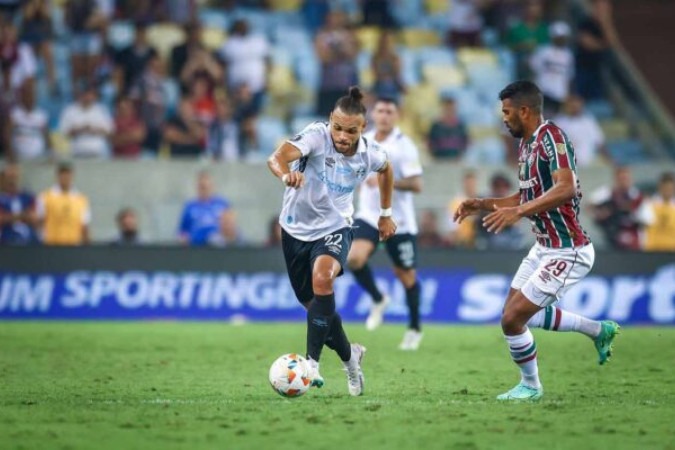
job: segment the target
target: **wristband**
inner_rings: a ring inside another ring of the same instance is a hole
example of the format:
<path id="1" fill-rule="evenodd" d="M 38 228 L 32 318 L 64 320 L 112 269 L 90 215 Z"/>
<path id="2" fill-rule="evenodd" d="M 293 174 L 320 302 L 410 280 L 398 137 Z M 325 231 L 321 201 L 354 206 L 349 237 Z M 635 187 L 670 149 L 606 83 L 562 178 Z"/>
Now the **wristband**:
<path id="1" fill-rule="evenodd" d="M 392 215 L 392 208 L 390 207 L 388 208 L 381 208 L 380 211 L 380 217 L 391 217 Z"/>

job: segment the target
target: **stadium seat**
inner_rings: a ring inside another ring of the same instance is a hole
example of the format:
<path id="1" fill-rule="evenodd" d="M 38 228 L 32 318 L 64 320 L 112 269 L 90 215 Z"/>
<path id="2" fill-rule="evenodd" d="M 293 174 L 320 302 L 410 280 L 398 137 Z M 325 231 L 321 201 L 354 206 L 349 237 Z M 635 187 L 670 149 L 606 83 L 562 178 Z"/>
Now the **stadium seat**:
<path id="1" fill-rule="evenodd" d="M 448 12 L 450 4 L 449 0 L 424 0 L 424 8 L 427 14 L 433 15 L 440 14 Z"/>
<path id="2" fill-rule="evenodd" d="M 227 14 L 222 10 L 217 9 L 213 8 L 200 8 L 198 14 L 199 20 L 203 27 L 212 27 L 219 28 L 225 30 L 229 29 L 230 24 L 230 20 Z"/>
<path id="3" fill-rule="evenodd" d="M 482 140 L 488 138 L 499 137 L 499 130 L 496 126 L 492 126 L 470 124 L 466 126 L 471 141 L 477 141 Z"/>
<path id="4" fill-rule="evenodd" d="M 280 46 L 273 46 L 270 51 L 272 63 L 276 65 L 292 66 L 293 62 L 293 56 L 292 52 L 288 48 Z"/>
<path id="5" fill-rule="evenodd" d="M 290 105 L 290 111 L 293 117 L 308 116 L 314 114 L 316 101 L 316 90 L 308 89 L 304 86 L 298 85 L 296 89 Z"/>
<path id="6" fill-rule="evenodd" d="M 404 85 L 409 87 L 414 86 L 420 83 L 420 74 L 419 69 L 414 51 L 401 47 L 397 51 L 401 61 L 401 74 Z"/>
<path id="7" fill-rule="evenodd" d="M 464 86 L 466 82 L 466 77 L 463 71 L 456 66 L 451 64 L 444 64 L 428 63 L 422 67 L 422 74 L 424 80 L 435 87 L 439 90 Z"/>
<path id="8" fill-rule="evenodd" d="M 594 115 L 598 120 L 604 119 L 608 119 L 614 117 L 615 113 L 614 108 L 611 103 L 605 100 L 594 100 L 586 103 L 585 107 L 587 111 Z"/>
<path id="9" fill-rule="evenodd" d="M 466 47 L 458 50 L 457 53 L 457 57 L 460 63 L 467 67 L 472 65 L 491 66 L 497 66 L 497 57 L 495 53 L 489 49 L 479 48 L 470 48 Z"/>
<path id="10" fill-rule="evenodd" d="M 296 11 L 302 6 L 303 0 L 271 0 L 267 3 L 272 10 L 281 11 Z"/>
<path id="11" fill-rule="evenodd" d="M 290 66 L 282 65 L 273 65 L 270 69 L 268 73 L 269 94 L 273 97 L 281 97 L 287 95 L 294 90 L 296 84 L 293 72 Z"/>
<path id="12" fill-rule="evenodd" d="M 283 140 L 288 137 L 288 132 L 283 122 L 278 118 L 266 116 L 262 116 L 257 119 L 257 126 L 256 131 L 259 147 L 262 154 L 267 155 L 271 154 Z"/>
<path id="13" fill-rule="evenodd" d="M 163 23 L 161 24 L 151 25 L 147 31 L 147 37 L 149 42 L 158 52 L 163 58 L 167 57 L 173 47 L 182 43 L 185 39 L 185 34 L 183 29 L 178 25 L 167 23 Z"/>
<path id="14" fill-rule="evenodd" d="M 428 47 L 424 47 L 417 49 L 417 58 L 420 64 L 423 65 L 427 63 L 446 64 L 457 64 L 457 59 L 455 53 L 450 47 L 442 46 Z"/>
<path id="15" fill-rule="evenodd" d="M 355 33 L 361 50 L 365 50 L 369 52 L 373 52 L 376 50 L 380 37 L 381 32 L 379 28 L 375 27 L 368 26 L 358 28 Z"/>
<path id="16" fill-rule="evenodd" d="M 369 90 L 372 88 L 375 82 L 375 73 L 371 67 L 367 67 L 359 71 L 359 83 L 364 89 Z"/>
<path id="17" fill-rule="evenodd" d="M 408 29 L 404 29 L 400 34 L 402 44 L 409 48 L 431 47 L 440 46 L 441 40 L 438 34 L 432 30 L 424 29 L 417 29 L 412 28 Z"/>
<path id="18" fill-rule="evenodd" d="M 319 121 L 325 121 L 325 118 L 320 116 L 310 115 L 304 116 L 297 116 L 291 121 L 291 125 L 290 129 L 292 136 L 300 132 L 308 125 L 314 122 Z"/>
<path id="19" fill-rule="evenodd" d="M 645 153 L 643 145 L 639 140 L 633 139 L 626 139 L 606 143 L 610 154 L 613 161 L 618 165 L 628 165 L 645 161 L 649 159 L 647 154 Z"/>
<path id="20" fill-rule="evenodd" d="M 627 121 L 623 119 L 609 119 L 600 121 L 600 125 L 602 129 L 605 136 L 606 141 L 611 141 L 624 140 L 629 138 L 630 132 L 629 125 Z"/>
<path id="21" fill-rule="evenodd" d="M 399 24 L 404 27 L 408 27 L 416 25 L 424 17 L 423 4 L 423 0 L 408 0 L 404 1 L 390 1 L 392 14 Z"/>
<path id="22" fill-rule="evenodd" d="M 219 50 L 225 42 L 227 38 L 226 32 L 220 27 L 208 26 L 208 27 L 202 27 L 201 40 L 205 47 L 210 50 L 213 51 Z"/>
<path id="23" fill-rule="evenodd" d="M 68 139 L 61 133 L 57 131 L 52 131 L 50 134 L 50 140 L 51 146 L 55 156 L 58 158 L 66 158 L 70 157 L 70 143 Z"/>
<path id="24" fill-rule="evenodd" d="M 473 166 L 498 165 L 504 164 L 505 160 L 505 149 L 504 144 L 500 137 L 495 136 L 471 142 L 464 158 L 464 162 Z"/>

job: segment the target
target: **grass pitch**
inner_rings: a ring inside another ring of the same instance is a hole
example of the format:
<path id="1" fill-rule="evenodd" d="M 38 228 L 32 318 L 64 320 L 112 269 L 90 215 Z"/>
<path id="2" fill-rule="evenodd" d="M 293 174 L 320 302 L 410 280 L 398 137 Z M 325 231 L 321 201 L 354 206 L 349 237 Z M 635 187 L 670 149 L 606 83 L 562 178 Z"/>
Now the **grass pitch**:
<path id="1" fill-rule="evenodd" d="M 402 353 L 396 349 L 404 329 L 393 324 L 368 334 L 359 323 L 347 326 L 349 336 L 369 347 L 364 362 L 367 394 L 358 398 L 349 397 L 337 357 L 325 348 L 321 371 L 327 386 L 297 399 L 284 399 L 273 392 L 266 379 L 270 363 L 282 353 L 304 351 L 304 324 L 266 324 L 235 326 L 213 323 L 153 323 L 0 323 L 0 449 L 8 449 L 282 449 L 558 449 L 675 449 L 675 328 L 624 328 L 615 345 L 616 355 L 608 366 L 598 367 L 592 343 L 581 335 L 536 331 L 541 374 L 545 389 L 544 399 L 537 404 L 499 404 L 493 396 L 513 386 L 519 378 L 497 327 L 426 327 L 424 343 L 418 353 Z"/>

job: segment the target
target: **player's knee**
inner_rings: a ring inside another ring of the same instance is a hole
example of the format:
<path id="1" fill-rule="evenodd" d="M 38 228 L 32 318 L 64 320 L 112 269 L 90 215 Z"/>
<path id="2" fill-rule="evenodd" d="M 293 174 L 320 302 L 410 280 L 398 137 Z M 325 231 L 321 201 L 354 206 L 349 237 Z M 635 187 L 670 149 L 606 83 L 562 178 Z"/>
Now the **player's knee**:
<path id="1" fill-rule="evenodd" d="M 318 271 L 313 274 L 312 281 L 313 290 L 315 295 L 330 295 L 333 291 L 333 282 L 334 280 L 330 273 L 326 271 Z"/>
<path id="2" fill-rule="evenodd" d="M 503 311 L 501 322 L 501 326 L 504 333 L 509 334 L 515 333 L 519 332 L 525 324 L 522 321 L 518 313 L 512 309 L 508 308 Z"/>

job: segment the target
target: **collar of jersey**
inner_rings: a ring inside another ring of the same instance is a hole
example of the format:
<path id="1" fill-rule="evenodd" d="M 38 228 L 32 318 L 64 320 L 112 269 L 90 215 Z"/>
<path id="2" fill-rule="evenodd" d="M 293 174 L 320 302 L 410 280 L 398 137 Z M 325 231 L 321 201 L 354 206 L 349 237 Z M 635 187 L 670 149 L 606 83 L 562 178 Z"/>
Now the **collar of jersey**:
<path id="1" fill-rule="evenodd" d="M 543 127 L 549 123 L 549 121 L 548 120 L 544 120 L 534 132 L 531 136 L 526 142 L 526 144 L 530 144 L 535 141 L 542 127 Z"/>

